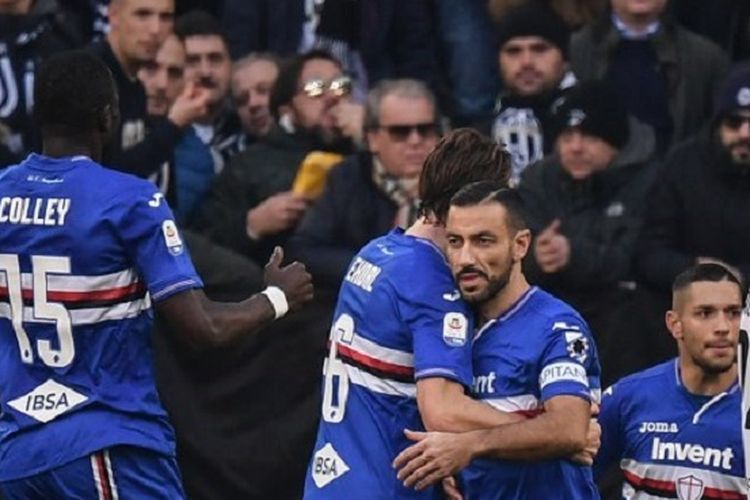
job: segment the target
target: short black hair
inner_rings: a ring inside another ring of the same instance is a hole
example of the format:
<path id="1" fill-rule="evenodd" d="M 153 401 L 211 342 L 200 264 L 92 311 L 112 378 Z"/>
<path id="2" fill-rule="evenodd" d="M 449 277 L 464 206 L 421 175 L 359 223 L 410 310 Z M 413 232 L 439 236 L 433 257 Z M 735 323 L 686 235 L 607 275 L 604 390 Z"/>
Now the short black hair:
<path id="1" fill-rule="evenodd" d="M 468 184 L 461 188 L 450 200 L 450 206 L 461 207 L 469 207 L 491 203 L 498 203 L 505 208 L 507 215 L 507 220 L 508 226 L 517 231 L 529 228 L 526 219 L 523 201 L 517 190 L 509 188 L 495 181 L 484 180 Z"/>
<path id="2" fill-rule="evenodd" d="M 506 187 L 511 172 L 510 154 L 500 145 L 491 139 L 470 128 L 460 128 L 452 131 L 443 137 L 426 159 L 419 179 L 419 192 L 421 201 L 420 215 L 433 214 L 438 222 L 445 222 L 451 199 L 455 193 L 468 183 L 479 181 L 492 181 Z"/>
<path id="3" fill-rule="evenodd" d="M 193 36 L 216 36 L 220 37 L 228 49 L 224 31 L 219 20 L 211 14 L 203 10 L 195 9 L 180 16 L 175 23 L 174 32 L 180 40 L 184 41 L 187 38 Z"/>
<path id="4" fill-rule="evenodd" d="M 742 298 L 744 285 L 740 277 L 739 277 L 727 267 L 719 263 L 710 262 L 693 265 L 680 273 L 675 279 L 672 286 L 672 292 L 676 293 L 685 289 L 695 282 L 715 282 L 728 281 L 737 285 L 741 300 Z"/>
<path id="5" fill-rule="evenodd" d="M 330 61 L 340 68 L 342 68 L 340 61 L 327 51 L 319 49 L 315 49 L 305 53 L 294 56 L 284 61 L 280 65 L 280 69 L 278 77 L 272 89 L 270 99 L 269 106 L 272 113 L 278 120 L 279 116 L 279 108 L 284 105 L 289 104 L 297 93 L 299 89 L 300 84 L 299 80 L 304 67 L 308 61 L 321 59 Z"/>
<path id="6" fill-rule="evenodd" d="M 57 53 L 43 62 L 36 75 L 34 86 L 34 103 L 33 118 L 37 127 L 43 130 L 53 127 L 60 133 L 70 135 L 92 132 L 98 130 L 105 112 L 108 107 L 114 112 L 118 112 L 117 88 L 111 73 L 107 66 L 93 54 L 84 50 L 74 50 Z"/>

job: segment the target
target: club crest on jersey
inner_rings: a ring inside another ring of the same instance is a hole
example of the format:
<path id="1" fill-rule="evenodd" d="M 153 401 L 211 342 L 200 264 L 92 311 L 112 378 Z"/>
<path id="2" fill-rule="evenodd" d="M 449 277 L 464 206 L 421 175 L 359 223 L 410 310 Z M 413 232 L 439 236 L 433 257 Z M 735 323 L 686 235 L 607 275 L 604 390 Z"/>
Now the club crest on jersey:
<path id="1" fill-rule="evenodd" d="M 569 331 L 565 333 L 567 351 L 570 356 L 581 363 L 584 363 L 588 356 L 589 348 L 589 341 L 581 332 L 573 331 Z"/>
<path id="2" fill-rule="evenodd" d="M 312 478 L 318 488 L 322 488 L 343 475 L 351 469 L 349 467 L 339 455 L 330 443 L 326 443 L 323 447 L 314 454 L 312 466 Z"/>
<path id="3" fill-rule="evenodd" d="M 42 423 L 46 423 L 66 412 L 70 410 L 74 407 L 88 400 L 87 397 L 73 390 L 50 379 L 48 380 L 30 392 L 14 400 L 8 402 L 8 405 L 17 411 L 26 415 Z"/>
<path id="4" fill-rule="evenodd" d="M 461 313 L 451 312 L 444 315 L 443 330 L 443 338 L 445 343 L 450 346 L 459 347 L 465 345 L 468 335 L 468 319 Z"/>
<path id="5" fill-rule="evenodd" d="M 676 482 L 676 491 L 677 497 L 681 500 L 698 500 L 702 498 L 705 488 L 704 482 L 699 478 L 691 474 L 691 475 L 680 477 Z"/>
<path id="6" fill-rule="evenodd" d="M 162 230 L 165 242 L 166 245 L 172 255 L 178 255 L 182 253 L 184 249 L 184 246 L 174 221 L 172 220 L 165 220 L 162 225 Z"/>

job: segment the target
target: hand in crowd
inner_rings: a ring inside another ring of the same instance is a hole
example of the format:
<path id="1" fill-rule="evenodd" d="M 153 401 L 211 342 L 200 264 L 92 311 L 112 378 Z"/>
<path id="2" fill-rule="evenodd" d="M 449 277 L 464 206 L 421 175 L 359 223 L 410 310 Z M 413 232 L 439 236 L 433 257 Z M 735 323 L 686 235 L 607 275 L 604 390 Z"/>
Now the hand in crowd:
<path id="1" fill-rule="evenodd" d="M 290 229 L 298 222 L 308 205 L 308 200 L 290 191 L 285 191 L 270 197 L 248 212 L 246 216 L 246 232 L 251 239 L 258 239 Z"/>
<path id="2" fill-rule="evenodd" d="M 560 219 L 554 219 L 537 237 L 534 244 L 534 256 L 541 270 L 546 273 L 554 273 L 559 271 L 566 267 L 570 258 L 570 243 L 567 237 L 559 232 L 561 224 Z"/>
<path id="3" fill-rule="evenodd" d="M 345 100 L 342 100 L 334 107 L 333 112 L 336 122 L 336 127 L 342 131 L 343 135 L 350 138 L 357 143 L 363 142 L 363 132 L 365 113 L 364 105 Z"/>
<path id="4" fill-rule="evenodd" d="M 312 277 L 307 271 L 304 264 L 296 261 L 286 266 L 281 267 L 281 263 L 284 255 L 282 248 L 277 246 L 274 250 L 264 270 L 264 282 L 266 286 L 274 286 L 279 288 L 285 293 L 290 312 L 296 310 L 306 303 L 313 299 L 314 291 L 312 281 Z"/>
<path id="5" fill-rule="evenodd" d="M 418 432 L 405 430 L 406 437 L 417 443 L 407 448 L 400 453 L 393 462 L 393 466 L 399 470 L 397 476 L 406 486 L 421 490 L 443 479 L 451 476 L 468 466 L 472 458 L 473 441 L 476 434 L 470 433 Z"/>
<path id="6" fill-rule="evenodd" d="M 184 127 L 193 123 L 202 117 L 206 116 L 208 112 L 208 106 L 210 98 L 210 90 L 191 82 L 187 82 L 183 91 L 177 98 L 170 109 L 168 115 L 169 120 L 179 127 Z"/>

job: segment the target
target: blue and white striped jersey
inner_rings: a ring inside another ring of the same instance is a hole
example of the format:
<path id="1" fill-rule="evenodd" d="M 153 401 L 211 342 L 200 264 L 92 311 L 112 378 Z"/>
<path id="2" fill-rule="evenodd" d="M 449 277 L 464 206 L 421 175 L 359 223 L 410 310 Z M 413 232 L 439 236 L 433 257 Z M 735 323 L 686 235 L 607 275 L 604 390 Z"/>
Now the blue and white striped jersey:
<path id="1" fill-rule="evenodd" d="M 595 343 L 584 320 L 567 304 L 538 288 L 532 286 L 506 313 L 486 324 L 477 333 L 473 345 L 474 397 L 502 411 L 522 414 L 532 417 L 542 412 L 544 403 L 554 397 L 566 394 L 597 402 L 600 395 L 600 370 Z M 570 499 L 595 499 L 599 497 L 590 467 L 577 465 L 566 459 L 529 462 L 505 460 L 482 459 L 474 461 L 461 475 L 466 500 L 559 498 Z"/>
<path id="2" fill-rule="evenodd" d="M 152 304 L 186 289 L 202 286 L 175 225 L 171 211 L 152 183 L 107 169 L 85 157 L 57 159 L 31 154 L 24 162 L 0 172 L 0 409 L 0 482 L 40 473 L 112 445 L 134 445 L 167 454 L 174 454 L 174 436 L 156 392 L 151 348 Z"/>
<path id="3" fill-rule="evenodd" d="M 741 391 L 736 383 L 729 390 L 712 397 L 691 394 L 682 383 L 676 358 L 625 378 L 603 392 L 601 414 L 599 418 L 602 429 L 602 446 L 594 464 L 596 475 L 603 473 L 613 462 L 618 461 L 625 478 L 622 490 L 623 499 L 677 498 L 681 500 L 715 499 L 742 500 L 747 499 L 747 485 L 744 476 L 744 457 L 741 432 Z"/>
<path id="4" fill-rule="evenodd" d="M 330 353 L 324 367 L 324 389 L 320 426 L 305 485 L 305 499 L 349 499 L 358 497 L 379 500 L 434 498 L 436 491 L 415 492 L 402 486 L 391 464 L 396 455 L 410 444 L 403 434 L 405 428 L 423 430 L 416 402 L 416 381 L 423 378 L 440 377 L 453 380 L 467 387 L 471 384 L 471 325 L 469 311 L 460 297 L 442 252 L 429 241 L 410 236 L 398 229 L 365 245 L 351 263 L 341 288 L 330 337 Z"/>

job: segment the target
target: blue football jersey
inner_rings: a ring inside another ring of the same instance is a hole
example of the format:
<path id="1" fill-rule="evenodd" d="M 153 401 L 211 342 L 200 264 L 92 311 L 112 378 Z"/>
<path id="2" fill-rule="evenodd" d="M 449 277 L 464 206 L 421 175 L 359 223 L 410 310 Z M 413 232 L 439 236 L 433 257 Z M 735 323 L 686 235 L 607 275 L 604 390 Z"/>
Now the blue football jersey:
<path id="1" fill-rule="evenodd" d="M 744 459 L 741 431 L 741 391 L 737 383 L 727 391 L 712 397 L 692 395 L 682 384 L 677 360 L 669 361 L 625 378 L 603 392 L 600 419 L 602 430 L 602 446 L 594 464 L 596 475 L 604 472 L 613 462 L 618 461 L 625 478 L 622 490 L 623 499 L 677 498 L 681 500 L 714 499 L 746 499 L 748 491 L 744 475 Z"/>
<path id="2" fill-rule="evenodd" d="M 202 286 L 175 225 L 173 214 L 153 185 L 144 180 L 107 169 L 85 157 L 54 159 L 32 154 L 23 162 L 0 173 L 0 482 L 40 473 L 113 445 L 134 445 L 166 454 L 174 454 L 174 436 L 156 392 L 150 337 L 153 318 L 151 302 L 162 300 L 185 289 Z"/>
<path id="3" fill-rule="evenodd" d="M 474 379 L 472 392 L 474 397 L 501 411 L 519 413 L 532 417 L 543 411 L 543 403 L 556 396 L 571 395 L 588 400 L 598 400 L 600 393 L 600 368 L 595 344 L 586 324 L 579 314 L 568 305 L 539 288 L 531 287 L 509 310 L 500 317 L 485 324 L 474 337 L 473 356 Z M 575 464 L 565 459 L 528 462 L 504 460 L 483 459 L 474 461 L 461 475 L 466 499 L 586 499 L 599 498 L 591 468 Z"/>
<path id="4" fill-rule="evenodd" d="M 434 498 L 435 491 L 416 492 L 405 488 L 397 478 L 391 464 L 396 455 L 410 444 L 403 434 L 405 428 L 423 430 L 416 402 L 416 380 L 430 377 L 443 377 L 469 387 L 471 383 L 471 326 L 469 313 L 459 294 L 442 252 L 429 241 L 409 236 L 398 229 L 366 245 L 351 263 L 341 288 L 330 336 L 330 354 L 324 365 L 323 402 L 319 430 L 305 485 L 305 499 L 345 499 L 358 498 L 379 499 Z"/>

